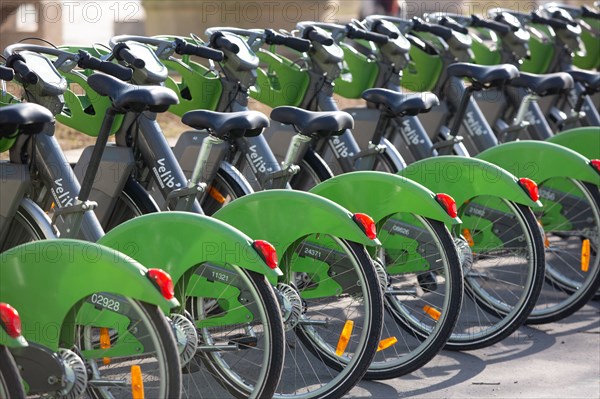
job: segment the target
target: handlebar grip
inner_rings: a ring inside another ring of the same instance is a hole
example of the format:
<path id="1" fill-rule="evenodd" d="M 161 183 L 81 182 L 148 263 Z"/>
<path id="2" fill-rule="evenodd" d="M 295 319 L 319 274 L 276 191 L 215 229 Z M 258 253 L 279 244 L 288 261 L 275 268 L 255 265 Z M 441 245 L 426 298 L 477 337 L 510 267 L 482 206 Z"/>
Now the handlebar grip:
<path id="1" fill-rule="evenodd" d="M 145 61 L 136 57 L 130 50 L 128 46 L 124 43 L 120 41 L 113 49 L 113 53 L 118 61 L 124 61 L 130 65 L 137 69 L 141 69 L 145 67 Z"/>
<path id="2" fill-rule="evenodd" d="M 567 23 L 555 20 L 556 19 L 550 19 L 539 16 L 538 14 L 534 12 L 530 15 L 532 16 L 531 21 L 534 23 L 544 24 L 556 29 L 567 29 Z"/>
<path id="3" fill-rule="evenodd" d="M 416 17 L 413 17 L 413 30 L 419 32 L 428 32 L 440 37 L 445 40 L 447 40 L 451 38 L 453 34 L 451 29 L 443 26 L 427 23 Z"/>
<path id="4" fill-rule="evenodd" d="M 600 19 L 600 12 L 597 12 L 585 5 L 583 5 L 581 9 L 582 11 L 582 16 L 588 18 L 596 19 Z"/>
<path id="5" fill-rule="evenodd" d="M 329 46 L 333 44 L 334 42 L 333 38 L 332 37 L 318 31 L 314 29 L 309 29 L 305 34 L 305 39 L 316 42 L 320 44 L 325 46 Z"/>
<path id="6" fill-rule="evenodd" d="M 12 68 L 24 83 L 37 84 L 39 78 L 27 65 L 24 58 L 19 54 L 13 54 L 7 59 L 6 64 L 9 68 Z"/>
<path id="7" fill-rule="evenodd" d="M 218 32 L 210 36 L 210 42 L 211 46 L 217 49 L 223 49 L 231 52 L 235 54 L 239 53 L 239 48 L 236 44 L 232 42 L 220 32 Z"/>
<path id="8" fill-rule="evenodd" d="M 485 20 L 481 19 L 475 15 L 471 15 L 471 26 L 475 27 L 479 27 L 489 29 L 501 35 L 505 35 L 509 33 L 511 29 L 510 27 L 500 22 L 494 21 Z"/>
<path id="9" fill-rule="evenodd" d="M 292 36 L 288 36 L 280 34 L 276 32 L 271 29 L 267 29 L 265 32 L 265 43 L 268 44 L 279 45 L 283 45 L 290 48 L 300 52 L 305 52 L 309 50 L 311 46 L 311 42 L 305 39 Z"/>
<path id="10" fill-rule="evenodd" d="M 131 80 L 133 73 L 131 69 L 115 63 L 104 61 L 92 56 L 87 52 L 83 50 L 79 50 L 79 59 L 78 66 L 81 68 L 91 69 L 105 73 L 113 76 L 123 81 L 127 81 Z"/>
<path id="11" fill-rule="evenodd" d="M 387 36 L 392 39 L 397 39 L 399 36 L 398 32 L 393 31 L 389 29 L 379 20 L 375 22 L 373 26 L 373 30 L 377 33 Z"/>
<path id="12" fill-rule="evenodd" d="M 346 30 L 346 36 L 351 39 L 362 39 L 376 43 L 381 44 L 386 44 L 389 40 L 389 36 L 373 32 L 366 31 L 355 27 L 351 25 L 347 25 Z"/>
<path id="13" fill-rule="evenodd" d="M 188 43 L 181 39 L 176 39 L 176 45 L 175 52 L 180 55 L 192 55 L 207 59 L 213 60 L 219 62 L 223 60 L 223 55 L 222 51 L 214 49 L 204 46 L 196 45 Z"/>
<path id="14" fill-rule="evenodd" d="M 445 17 L 444 17 L 440 19 L 440 24 L 457 32 L 464 34 L 468 34 L 468 29 L 465 27 L 455 22 L 451 21 Z"/>
<path id="15" fill-rule="evenodd" d="M 14 73 L 13 69 L 7 67 L 1 66 L 0 67 L 0 80 L 9 81 L 11 81 L 14 77 Z"/>

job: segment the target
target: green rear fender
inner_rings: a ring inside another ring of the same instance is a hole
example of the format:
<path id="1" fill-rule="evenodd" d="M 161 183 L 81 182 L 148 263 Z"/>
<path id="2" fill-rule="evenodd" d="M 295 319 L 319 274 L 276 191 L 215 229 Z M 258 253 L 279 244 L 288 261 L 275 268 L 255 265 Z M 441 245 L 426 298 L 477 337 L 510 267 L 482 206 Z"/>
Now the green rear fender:
<path id="1" fill-rule="evenodd" d="M 541 207 L 541 202 L 531 200 L 522 187 L 518 184 L 518 180 L 515 176 L 503 169 L 491 163 L 479 159 L 454 156 L 441 156 L 422 160 L 414 163 L 399 172 L 399 174 L 423 185 L 435 193 L 445 193 L 451 195 L 459 208 L 472 197 L 484 195 L 499 197 L 534 208 Z"/>
<path id="2" fill-rule="evenodd" d="M 19 311 L 22 320 L 24 337 L 29 341 L 38 343 L 54 350 L 58 349 L 61 330 L 65 325 L 69 312 L 88 298 L 97 293 L 112 293 L 159 306 L 164 310 L 180 305 L 176 299 L 166 301 L 146 275 L 147 269 L 132 259 L 116 251 L 97 244 L 72 240 L 62 239 L 35 242 L 16 247 L 0 255 L 1 270 L 0 289 L 2 301 L 9 303 Z"/>
<path id="3" fill-rule="evenodd" d="M 311 192 L 331 200 L 353 212 L 360 212 L 368 214 L 378 223 L 396 213 L 410 213 L 426 217 L 443 222 L 450 225 L 460 223 L 459 219 L 451 218 L 434 198 L 435 194 L 421 184 L 400 176 L 382 172 L 367 171 L 348 173 L 334 177 L 314 187 Z"/>
<path id="4" fill-rule="evenodd" d="M 98 241 L 102 244 L 118 250 L 147 266 L 161 268 L 169 273 L 176 285 L 186 272 L 205 262 L 222 266 L 233 265 L 265 275 L 273 284 L 282 273 L 278 268 L 270 269 L 252 246 L 253 240 L 232 226 L 210 217 L 183 212 L 166 212 L 146 215 L 131 220 L 116 227 Z"/>
<path id="5" fill-rule="evenodd" d="M 327 234 L 368 246 L 380 245 L 378 240 L 370 240 L 352 218 L 352 213 L 334 202 L 314 194 L 289 190 L 268 190 L 242 197 L 229 204 L 214 214 L 214 217 L 232 225 L 252 237 L 269 241 L 276 247 L 278 254 L 283 255 L 290 246 L 298 240 L 309 235 L 318 233 Z"/>
<path id="6" fill-rule="evenodd" d="M 581 127 L 579 128 L 571 129 L 555 135 L 545 141 L 563 146 L 575 151 L 580 154 L 589 159 L 600 159 L 600 127 Z"/>
<path id="7" fill-rule="evenodd" d="M 504 144 L 487 150 L 479 154 L 477 158 L 485 160 L 505 169 L 519 177 L 526 177 L 541 183 L 551 178 L 562 177 L 568 177 L 600 186 L 600 174 L 593 169 L 588 159 L 572 150 L 553 143 L 536 141 L 519 141 Z"/>

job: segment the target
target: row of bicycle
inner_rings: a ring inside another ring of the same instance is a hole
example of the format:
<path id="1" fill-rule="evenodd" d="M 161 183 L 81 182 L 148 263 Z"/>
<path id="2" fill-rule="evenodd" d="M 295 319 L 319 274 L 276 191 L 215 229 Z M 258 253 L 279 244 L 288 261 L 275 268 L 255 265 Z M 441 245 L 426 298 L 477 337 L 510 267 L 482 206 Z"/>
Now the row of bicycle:
<path id="1" fill-rule="evenodd" d="M 599 54 L 576 47 L 593 40 L 599 11 L 546 5 L 530 15 L 494 9 L 487 19 L 436 14 L 410 20 L 378 15 L 346 25 L 301 21 L 295 35 L 268 29 L 209 28 L 206 43 L 199 36 L 117 36 L 107 44 L 82 48 L 20 43 L 5 48 L 6 67 L 0 69 L 4 82 L 0 110 L 1 148 L 10 158 L 0 164 L 0 246 L 1 356 L 0 397 L 47 395 L 58 397 L 275 397 L 340 398 L 362 379 L 397 378 L 420 368 L 442 349 L 473 350 L 499 342 L 525 323 L 547 323 L 571 315 L 595 295 L 600 283 L 599 229 L 600 221 L 600 126 L 595 97 L 600 89 Z M 53 134 L 55 120 L 97 140 L 71 165 Z M 156 115 L 172 111 L 193 129 L 181 134 L 173 149 L 165 138 Z M 367 107 L 338 110 L 335 96 L 366 99 Z M 273 108 L 269 118 L 247 107 L 252 98 Z M 573 69 L 572 63 L 588 62 L 590 70 Z"/>

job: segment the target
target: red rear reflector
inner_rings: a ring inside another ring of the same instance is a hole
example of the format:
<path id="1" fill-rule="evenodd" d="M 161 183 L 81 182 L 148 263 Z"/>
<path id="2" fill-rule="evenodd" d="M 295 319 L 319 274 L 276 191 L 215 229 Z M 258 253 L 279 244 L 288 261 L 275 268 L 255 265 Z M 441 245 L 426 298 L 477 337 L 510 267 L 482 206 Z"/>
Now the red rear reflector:
<path id="1" fill-rule="evenodd" d="M 530 198 L 534 201 L 538 201 L 539 199 L 539 192 L 537 184 L 532 180 L 528 178 L 519 178 L 519 183 L 523 189 L 527 192 Z"/>
<path id="2" fill-rule="evenodd" d="M 450 217 L 456 218 L 458 214 L 457 207 L 455 200 L 449 195 L 444 193 L 440 193 L 435 196 L 437 201 L 445 210 Z"/>
<path id="3" fill-rule="evenodd" d="M 377 238 L 377 234 L 376 227 L 374 220 L 369 216 L 365 214 L 361 213 L 354 213 L 353 220 L 358 224 L 369 239 L 373 240 Z"/>
<path id="4" fill-rule="evenodd" d="M 600 159 L 595 159 L 590 161 L 590 165 L 599 173 L 600 173 Z"/>
<path id="5" fill-rule="evenodd" d="M 174 285 L 171 277 L 168 273 L 163 270 L 159 269 L 149 269 L 147 275 L 150 279 L 159 289 L 163 297 L 168 300 L 172 299 L 174 296 Z"/>
<path id="6" fill-rule="evenodd" d="M 0 318 L 2 322 L 2 325 L 10 337 L 15 338 L 19 337 L 21 334 L 21 320 L 19 315 L 15 308 L 8 304 L 4 303 L 0 303 Z"/>
<path id="7" fill-rule="evenodd" d="M 262 240 L 255 240 L 253 243 L 253 247 L 261 256 L 269 268 L 274 269 L 278 268 L 278 259 L 276 251 L 274 247 L 268 241 Z"/>

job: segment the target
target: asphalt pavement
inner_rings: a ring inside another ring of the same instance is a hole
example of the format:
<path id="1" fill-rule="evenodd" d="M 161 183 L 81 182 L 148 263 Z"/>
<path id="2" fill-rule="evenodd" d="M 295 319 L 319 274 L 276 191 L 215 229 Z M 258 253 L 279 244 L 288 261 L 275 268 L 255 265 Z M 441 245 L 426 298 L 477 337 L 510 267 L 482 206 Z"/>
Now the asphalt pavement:
<path id="1" fill-rule="evenodd" d="M 525 326 L 503 341 L 490 347 L 468 352 L 458 352 L 444 351 L 423 368 L 411 374 L 398 379 L 377 382 L 363 381 L 348 394 L 346 398 L 375 398 L 380 399 L 413 398 L 517 398 L 522 399 L 561 398 L 593 399 L 600 398 L 600 301 L 594 300 L 575 314 L 559 322 L 535 326 Z"/>

